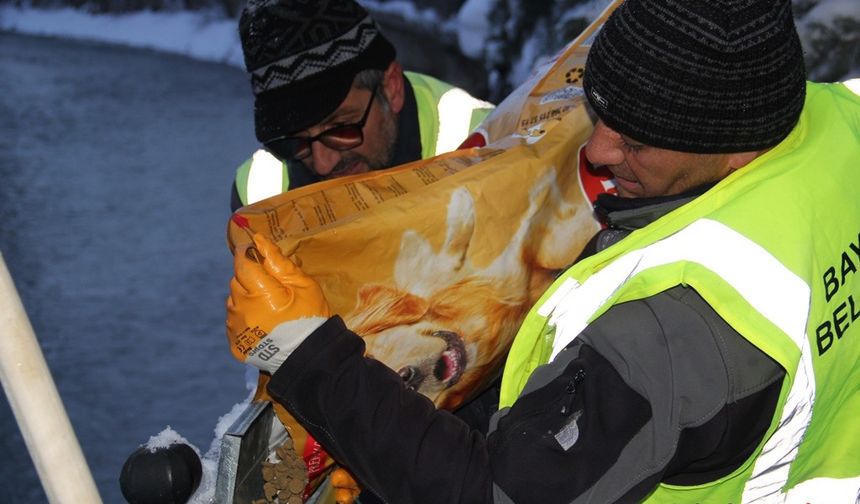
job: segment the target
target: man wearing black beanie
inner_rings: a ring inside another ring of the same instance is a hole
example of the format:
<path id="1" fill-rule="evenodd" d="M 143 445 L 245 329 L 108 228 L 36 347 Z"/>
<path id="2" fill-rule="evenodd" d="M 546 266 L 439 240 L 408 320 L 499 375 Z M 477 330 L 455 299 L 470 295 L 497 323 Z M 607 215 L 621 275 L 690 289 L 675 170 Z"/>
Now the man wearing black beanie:
<path id="1" fill-rule="evenodd" d="M 363 341 L 333 315 L 315 285 L 263 238 L 256 244 L 279 276 L 278 287 L 261 289 L 274 306 L 263 305 L 237 286 L 271 285 L 274 280 L 236 251 L 236 275 L 228 302 L 227 333 L 234 350 L 238 330 L 272 321 L 268 338 L 282 350 L 272 364 L 234 354 L 273 375 L 268 388 L 363 485 L 390 503 L 572 503 L 657 502 L 664 503 L 817 502 L 855 504 L 860 493 L 860 365 L 860 81 L 824 85 L 807 82 L 789 0 L 627 0 L 610 16 L 590 49 L 582 88 L 598 119 L 585 156 L 614 173 L 619 196 L 602 196 L 597 205 L 609 228 L 596 236 L 594 252 L 563 273 L 526 317 L 506 362 L 498 410 L 485 436 L 405 387 L 397 374 L 363 355 Z"/>
<path id="2" fill-rule="evenodd" d="M 353 0 L 249 0 L 240 16 L 239 29 L 245 60 L 255 98 L 255 133 L 263 147 L 238 168 L 232 192 L 232 209 L 317 181 L 394 166 L 454 150 L 493 108 L 491 104 L 474 98 L 464 91 L 427 75 L 403 71 L 394 48 L 365 9 Z"/>

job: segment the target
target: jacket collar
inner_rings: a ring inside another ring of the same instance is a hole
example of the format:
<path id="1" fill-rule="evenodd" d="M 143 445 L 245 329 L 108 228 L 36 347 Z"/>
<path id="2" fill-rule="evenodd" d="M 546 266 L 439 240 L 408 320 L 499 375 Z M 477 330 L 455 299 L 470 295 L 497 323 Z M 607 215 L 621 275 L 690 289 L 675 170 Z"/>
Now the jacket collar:
<path id="1" fill-rule="evenodd" d="M 605 193 L 598 195 L 594 207 L 599 221 L 606 227 L 600 231 L 587 243 L 576 262 L 581 260 L 607 248 L 628 236 L 631 232 L 644 227 L 696 198 L 711 188 L 715 184 L 706 184 L 677 195 L 647 198 L 625 198 Z"/>

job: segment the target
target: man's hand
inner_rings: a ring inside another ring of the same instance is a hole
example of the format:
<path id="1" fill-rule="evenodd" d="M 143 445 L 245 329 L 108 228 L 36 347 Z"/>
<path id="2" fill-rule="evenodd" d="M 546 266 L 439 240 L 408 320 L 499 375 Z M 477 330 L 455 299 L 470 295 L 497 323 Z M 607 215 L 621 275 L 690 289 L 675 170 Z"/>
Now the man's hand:
<path id="1" fill-rule="evenodd" d="M 227 335 L 234 357 L 269 373 L 274 373 L 299 344 L 329 317 L 329 307 L 320 286 L 314 280 L 303 273 L 295 264 L 282 254 L 276 245 L 260 234 L 254 234 L 254 245 L 238 246 L 234 252 L 234 276 L 230 283 L 230 295 L 227 300 Z"/>

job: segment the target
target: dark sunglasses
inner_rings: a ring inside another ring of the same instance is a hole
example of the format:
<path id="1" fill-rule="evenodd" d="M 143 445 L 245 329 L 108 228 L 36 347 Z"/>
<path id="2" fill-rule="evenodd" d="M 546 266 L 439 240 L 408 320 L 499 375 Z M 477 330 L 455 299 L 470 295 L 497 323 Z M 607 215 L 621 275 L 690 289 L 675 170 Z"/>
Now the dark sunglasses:
<path id="1" fill-rule="evenodd" d="M 300 160 L 308 158 L 312 152 L 312 144 L 318 141 L 330 148 L 339 151 L 345 151 L 359 146 L 364 142 L 363 128 L 367 121 L 378 88 L 378 84 L 373 89 L 367 106 L 360 120 L 354 123 L 335 126 L 311 137 L 284 136 L 269 141 L 263 144 L 272 154 L 283 160 Z"/>

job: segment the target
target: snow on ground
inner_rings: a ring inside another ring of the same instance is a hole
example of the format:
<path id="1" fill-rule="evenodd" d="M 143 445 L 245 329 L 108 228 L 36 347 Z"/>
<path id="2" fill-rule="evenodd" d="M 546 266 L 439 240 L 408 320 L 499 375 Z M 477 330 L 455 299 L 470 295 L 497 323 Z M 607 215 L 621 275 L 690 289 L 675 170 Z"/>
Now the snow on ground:
<path id="1" fill-rule="evenodd" d="M 244 68 L 243 57 L 238 34 L 237 21 L 212 12 L 163 12 L 145 11 L 121 14 L 94 14 L 72 8 L 44 9 L 23 8 L 9 5 L 0 5 L 0 30 L 12 31 L 25 34 L 62 37 L 103 42 L 157 50 L 184 55 L 204 61 L 218 62 Z M 457 30 L 457 23 L 451 20 L 443 20 L 432 9 L 419 9 L 407 1 L 384 2 L 364 1 L 363 5 L 374 12 L 382 12 L 414 22 L 438 27 L 446 31 Z M 464 29 L 486 32 L 485 21 L 473 21 Z M 480 53 L 479 44 L 484 41 L 471 36 L 469 44 Z M 470 0 L 471 4 L 486 4 L 488 0 Z"/>
<path id="2" fill-rule="evenodd" d="M 28 9 L 5 5 L 0 7 L 0 30 L 13 31 L 26 34 L 62 37 L 98 41 L 151 49 L 180 54 L 207 61 L 224 63 L 244 68 L 236 21 L 204 12 L 157 12 L 145 11 L 118 15 L 110 14 L 96 15 L 69 8 L 46 10 Z"/>

